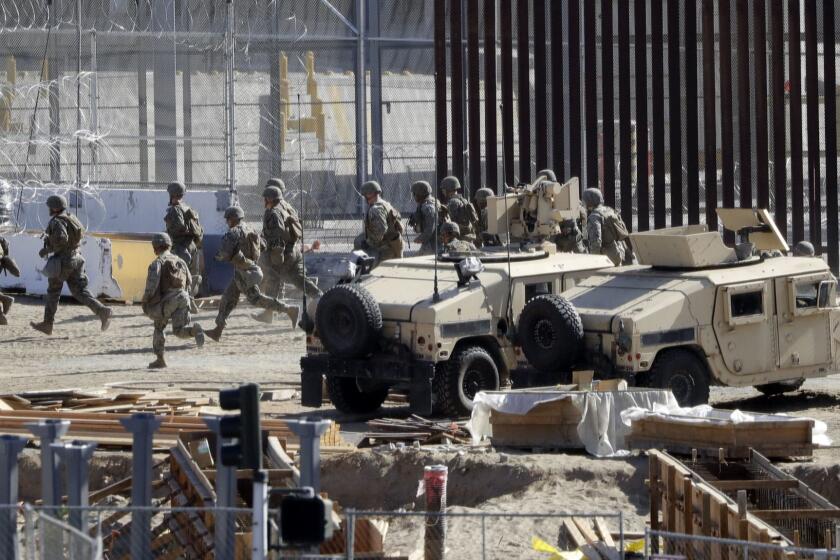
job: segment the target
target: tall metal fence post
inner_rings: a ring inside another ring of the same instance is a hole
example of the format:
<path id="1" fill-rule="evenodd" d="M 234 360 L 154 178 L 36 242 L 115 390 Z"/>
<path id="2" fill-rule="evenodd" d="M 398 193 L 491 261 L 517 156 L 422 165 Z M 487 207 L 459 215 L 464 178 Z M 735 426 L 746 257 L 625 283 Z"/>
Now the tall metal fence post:
<path id="1" fill-rule="evenodd" d="M 153 465 L 152 450 L 154 433 L 161 426 L 161 419 L 150 413 L 136 413 L 119 421 L 124 428 L 133 435 L 132 460 L 132 478 L 131 505 L 135 508 L 151 508 Z M 130 552 L 132 558 L 143 559 L 151 557 L 151 512 L 147 510 L 140 511 L 135 510 L 132 515 L 130 535 Z"/>
<path id="2" fill-rule="evenodd" d="M 347 560 L 354 560 L 355 538 L 355 510 L 347 509 L 345 519 L 347 523 L 346 529 L 346 556 Z"/>
<path id="3" fill-rule="evenodd" d="M 61 458 L 65 465 L 67 476 L 67 489 L 69 510 L 69 524 L 84 534 L 88 534 L 88 512 L 84 510 L 88 503 L 88 482 L 89 462 L 97 445 L 95 442 L 74 441 L 69 443 L 53 443 L 52 448 Z M 83 543 L 74 540 L 70 558 L 74 559 L 81 558 L 81 551 L 76 549 Z"/>
<path id="4" fill-rule="evenodd" d="M 288 421 L 289 428 L 300 438 L 300 486 L 305 487 L 312 487 L 316 496 L 320 490 L 320 437 L 329 427 L 329 421 L 321 420 L 310 421 L 305 418 L 298 421 Z"/>
<path id="5" fill-rule="evenodd" d="M 18 499 L 18 460 L 19 454 L 29 440 L 25 437 L 10 435 L 2 435 L 0 439 L 0 505 L 3 509 L 0 513 L 0 558 L 17 558 L 18 547 L 17 536 L 17 512 L 16 507 Z"/>
<path id="6" fill-rule="evenodd" d="M 59 471 L 60 462 L 51 445 L 66 434 L 71 423 L 67 420 L 47 419 L 26 424 L 27 429 L 34 435 L 39 438 L 41 465 L 41 498 L 44 506 L 55 506 L 59 504 L 62 495 Z M 54 516 L 56 515 L 55 509 L 50 508 L 45 511 Z"/>
<path id="7" fill-rule="evenodd" d="M 358 31 L 355 58 L 355 114 L 356 120 L 355 124 L 356 140 L 356 171 L 357 189 L 367 180 L 367 104 L 365 34 L 365 0 L 355 0 L 355 12 L 356 26 Z"/>
<path id="8" fill-rule="evenodd" d="M 221 459 L 222 438 L 220 431 L 220 417 L 204 417 L 204 422 L 215 435 L 216 439 L 215 454 L 216 475 L 215 484 L 217 498 L 214 525 L 214 556 L 216 560 L 233 560 L 235 551 L 234 541 L 235 529 L 235 516 L 225 509 L 235 506 L 236 473 L 234 468 L 223 465 Z"/>
<path id="9" fill-rule="evenodd" d="M 235 31 L 234 4 L 232 0 L 226 0 L 226 34 L 225 39 L 226 75 L 226 123 L 227 127 L 226 134 L 228 181 L 229 192 L 233 194 L 237 192 L 236 179 L 236 164 L 235 119 Z"/>
<path id="10" fill-rule="evenodd" d="M 622 559 L 625 557 L 624 528 L 624 519 L 623 512 L 619 511 L 618 515 L 619 519 L 619 554 Z"/>

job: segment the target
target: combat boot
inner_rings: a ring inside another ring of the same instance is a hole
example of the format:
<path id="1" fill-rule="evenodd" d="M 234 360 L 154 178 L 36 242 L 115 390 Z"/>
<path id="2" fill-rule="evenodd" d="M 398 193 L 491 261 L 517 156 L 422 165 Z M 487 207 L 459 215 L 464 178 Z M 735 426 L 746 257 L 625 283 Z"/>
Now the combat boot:
<path id="1" fill-rule="evenodd" d="M 105 331 L 109 328 L 113 314 L 112 309 L 108 307 L 104 307 L 98 314 L 99 318 L 101 322 L 101 331 Z"/>
<path id="2" fill-rule="evenodd" d="M 251 315 L 253 319 L 259 322 L 267 324 L 273 324 L 274 311 L 267 309 L 259 313 Z"/>
<path id="3" fill-rule="evenodd" d="M 0 312 L 0 326 L 6 326 L 8 323 L 8 321 L 4 313 Z"/>
<path id="4" fill-rule="evenodd" d="M 14 298 L 10 296 L 4 294 L 0 294 L 0 306 L 2 306 L 2 314 L 7 315 L 14 302 Z"/>
<path id="5" fill-rule="evenodd" d="M 217 325 L 217 326 L 210 330 L 202 332 L 204 335 L 208 337 L 217 342 L 219 342 L 222 335 L 223 327 Z"/>
<path id="6" fill-rule="evenodd" d="M 298 324 L 298 319 L 300 312 L 300 308 L 297 306 L 286 306 L 284 311 L 290 319 L 292 323 L 292 328 L 295 329 Z"/>
<path id="7" fill-rule="evenodd" d="M 197 348 L 202 348 L 205 342 L 205 333 L 200 325 L 195 325 L 195 332 L 194 336 Z"/>
<path id="8" fill-rule="evenodd" d="M 163 354 L 158 354 L 156 360 L 148 364 L 148 369 L 161 369 L 167 367 Z"/>
<path id="9" fill-rule="evenodd" d="M 38 323 L 34 322 L 30 322 L 30 326 L 34 329 L 48 336 L 52 334 L 53 330 L 53 323 L 43 322 Z"/>

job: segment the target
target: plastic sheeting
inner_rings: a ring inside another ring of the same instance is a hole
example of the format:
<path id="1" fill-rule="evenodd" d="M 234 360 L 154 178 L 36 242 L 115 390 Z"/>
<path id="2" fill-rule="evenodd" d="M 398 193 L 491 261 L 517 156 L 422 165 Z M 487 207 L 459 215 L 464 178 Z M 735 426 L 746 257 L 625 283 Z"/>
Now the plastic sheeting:
<path id="1" fill-rule="evenodd" d="M 492 436 L 490 410 L 511 414 L 523 415 L 539 404 L 565 399 L 569 399 L 581 412 L 582 417 L 577 429 L 578 435 L 588 453 L 598 457 L 620 456 L 630 454 L 624 442 L 631 427 L 622 421 L 622 411 L 632 409 L 653 410 L 655 405 L 679 407 L 671 391 L 646 389 L 632 390 L 624 391 L 599 392 L 561 391 L 553 392 L 547 391 L 533 392 L 523 391 L 486 393 L 481 391 L 475 398 L 472 416 L 467 426 L 475 443 Z"/>
<path id="2" fill-rule="evenodd" d="M 629 427 L 637 419 L 653 416 L 668 417 L 669 421 L 684 423 L 688 426 L 698 423 L 714 421 L 718 422 L 725 421 L 736 423 L 759 421 L 779 421 L 785 418 L 795 419 L 781 413 L 772 415 L 744 412 L 737 409 L 733 410 L 727 410 L 715 409 L 708 405 L 701 405 L 693 407 L 684 407 L 655 404 L 652 409 L 638 407 L 625 409 L 621 413 L 622 422 Z M 814 426 L 812 432 L 812 444 L 820 446 L 828 446 L 833 442 L 827 434 L 827 426 L 825 422 L 806 417 L 795 417 L 798 421 L 804 418 L 814 421 Z"/>

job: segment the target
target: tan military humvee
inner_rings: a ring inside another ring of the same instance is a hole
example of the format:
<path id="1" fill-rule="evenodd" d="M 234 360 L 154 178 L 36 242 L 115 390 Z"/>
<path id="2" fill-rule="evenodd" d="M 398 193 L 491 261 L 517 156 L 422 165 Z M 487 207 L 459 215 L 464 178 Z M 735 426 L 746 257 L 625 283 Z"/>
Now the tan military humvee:
<path id="1" fill-rule="evenodd" d="M 806 378 L 826 376 L 838 370 L 839 310 L 836 301 L 836 281 L 823 259 L 808 257 L 777 256 L 789 250 L 766 210 L 721 209 L 717 211 L 725 228 L 749 237 L 750 244 L 742 243 L 734 250 L 724 245 L 718 233 L 699 225 L 666 229 L 630 235 L 640 265 L 599 271 L 580 281 L 575 287 L 563 293 L 579 313 L 584 327 L 587 359 L 603 375 L 622 376 L 641 385 L 670 388 L 682 405 L 693 405 L 708 402 L 710 384 L 733 386 L 754 386 L 764 393 L 773 394 L 797 389 Z"/>
<path id="2" fill-rule="evenodd" d="M 421 414 L 437 413 L 455 417 L 469 412 L 474 395 L 481 390 L 493 390 L 509 384 L 510 371 L 522 361 L 522 351 L 540 363 L 541 346 L 520 347 L 515 343 L 517 331 L 537 332 L 537 343 L 551 349 L 550 364 L 558 370 L 568 370 L 578 361 L 583 335 L 581 322 L 569 304 L 556 296 L 598 269 L 613 266 L 606 256 L 557 253 L 553 243 L 540 241 L 555 232 L 562 217 L 577 211 L 578 180 L 562 185 L 542 182 L 531 189 L 489 201 L 491 224 L 500 224 L 498 212 L 510 213 L 492 233 L 530 239 L 526 245 L 486 248 L 478 255 L 443 255 L 435 262 L 434 255 L 387 261 L 351 282 L 337 285 L 322 296 L 315 313 L 316 329 L 307 339 L 307 355 L 301 360 L 303 405 L 319 407 L 322 399 L 322 376 L 333 404 L 342 412 L 372 412 L 384 402 L 390 387 L 408 391 L 412 410 Z M 547 312 L 551 320 L 540 323 L 523 310 L 528 303 Z"/>

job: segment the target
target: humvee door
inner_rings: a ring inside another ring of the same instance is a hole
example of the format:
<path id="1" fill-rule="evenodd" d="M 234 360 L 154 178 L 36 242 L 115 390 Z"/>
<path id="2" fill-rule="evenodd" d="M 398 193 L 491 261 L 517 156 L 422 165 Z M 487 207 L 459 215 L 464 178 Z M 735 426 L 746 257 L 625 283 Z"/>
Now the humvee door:
<path id="1" fill-rule="evenodd" d="M 777 317 L 779 337 L 779 368 L 786 368 L 828 364 L 832 362 L 831 340 L 831 310 L 836 309 L 835 302 L 836 282 L 826 272 L 776 279 L 776 298 L 778 313 Z"/>
<path id="2" fill-rule="evenodd" d="M 761 280 L 718 287 L 715 309 L 715 331 L 719 343 L 721 355 L 727 368 L 733 375 L 742 376 L 762 373 L 775 370 L 777 366 L 776 324 L 773 280 Z"/>

